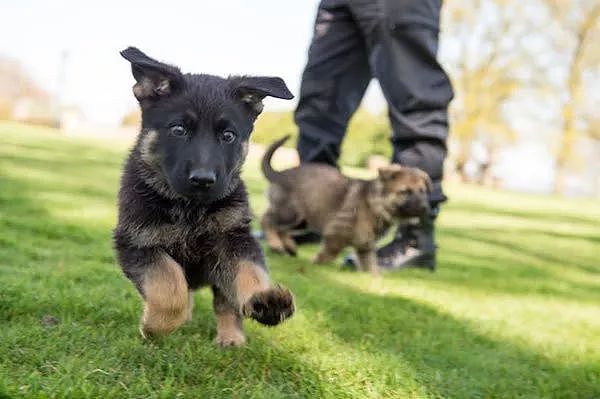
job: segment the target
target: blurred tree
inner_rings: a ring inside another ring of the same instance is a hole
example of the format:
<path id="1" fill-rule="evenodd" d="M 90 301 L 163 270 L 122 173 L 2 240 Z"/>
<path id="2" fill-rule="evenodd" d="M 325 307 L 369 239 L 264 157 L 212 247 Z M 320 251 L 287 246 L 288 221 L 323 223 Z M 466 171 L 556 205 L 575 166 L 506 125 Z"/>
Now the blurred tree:
<path id="1" fill-rule="evenodd" d="M 264 111 L 258 118 L 255 124 L 255 128 L 252 134 L 252 142 L 268 145 L 277 139 L 288 134 L 293 136 L 293 140 L 289 140 L 286 142 L 286 146 L 293 146 L 297 135 L 297 129 L 293 120 L 293 111 Z"/>
<path id="2" fill-rule="evenodd" d="M 366 166 L 368 159 L 371 155 L 381 155 L 391 157 L 390 131 L 389 122 L 386 113 L 374 114 L 361 107 L 353 116 L 349 124 L 346 136 L 343 141 L 340 161 L 342 165 L 359 166 Z M 268 145 L 279 137 L 288 134 L 293 135 L 293 140 L 289 140 L 286 145 L 294 148 L 297 135 L 297 128 L 293 119 L 293 111 L 280 111 L 278 112 L 264 112 L 257 120 L 252 138 L 252 142 Z"/>
<path id="3" fill-rule="evenodd" d="M 139 110 L 138 109 L 134 109 L 123 116 L 121 120 L 121 126 L 128 127 L 130 126 L 135 127 L 139 127 L 141 123 L 141 114 Z"/>
<path id="4" fill-rule="evenodd" d="M 516 140 L 516 133 L 508 122 L 505 113 L 505 106 L 521 89 L 530 89 L 546 85 L 537 73 L 542 67 L 535 61 L 535 54 L 523 45 L 521 40 L 531 29 L 528 13 L 524 12 L 524 3 L 516 0 L 450 0 L 445 3 L 445 14 L 443 20 L 443 27 L 447 47 L 452 49 L 444 58 L 455 89 L 455 98 L 450 107 L 451 127 L 451 138 L 456 144 L 455 154 L 452 154 L 457 172 L 465 181 L 466 177 L 465 167 L 471 156 L 471 149 L 475 141 L 481 142 L 486 148 L 488 160 L 482 166 L 481 176 L 478 181 L 483 182 L 492 181 L 489 175 L 499 147 Z"/>
<path id="5" fill-rule="evenodd" d="M 369 158 L 374 155 L 380 155 L 391 159 L 392 149 L 390 140 L 391 136 L 391 128 L 387 114 L 387 111 L 375 114 L 368 111 L 364 108 L 359 108 L 350 121 L 346 135 L 342 144 L 341 156 L 340 162 L 345 165 L 365 167 L 368 163 Z"/>
<path id="6" fill-rule="evenodd" d="M 600 115 L 596 114 L 592 115 L 587 115 L 586 122 L 586 132 L 589 137 L 596 140 L 600 140 Z M 600 156 L 597 158 L 600 159 Z"/>
<path id="7" fill-rule="evenodd" d="M 26 100 L 33 103 L 42 104 L 48 107 L 50 101 L 48 93 L 38 86 L 25 70 L 20 63 L 6 57 L 0 56 L 0 119 L 12 119 L 14 116 L 14 109 L 18 102 Z"/>
<path id="8" fill-rule="evenodd" d="M 600 0 L 546 0 L 547 5 L 566 33 L 566 40 L 557 42 L 560 51 L 566 47 L 567 57 L 567 67 L 565 89 L 565 98 L 562 108 L 562 130 L 559 141 L 556 159 L 555 193 L 563 193 L 565 188 L 565 180 L 568 167 L 574 156 L 574 146 L 579 136 L 587 133 L 591 137 L 597 137 L 598 133 L 594 120 L 587 126 L 595 126 L 591 129 L 581 128 L 586 124 L 582 119 L 582 102 L 584 94 L 583 77 L 585 71 L 590 70 L 596 73 L 596 78 L 600 80 L 598 73 L 600 69 L 600 36 L 599 32 L 600 10 Z M 598 118 L 594 115 L 593 120 Z"/>

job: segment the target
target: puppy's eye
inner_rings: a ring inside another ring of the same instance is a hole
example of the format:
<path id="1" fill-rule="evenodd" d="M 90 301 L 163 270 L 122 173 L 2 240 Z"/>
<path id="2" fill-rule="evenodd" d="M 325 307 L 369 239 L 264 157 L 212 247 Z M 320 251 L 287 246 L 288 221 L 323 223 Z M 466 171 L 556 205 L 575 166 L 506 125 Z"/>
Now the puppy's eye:
<path id="1" fill-rule="evenodd" d="M 187 131 L 184 126 L 179 125 L 175 125 L 170 128 L 170 133 L 174 136 L 179 137 L 183 137 L 187 135 Z"/>
<path id="2" fill-rule="evenodd" d="M 232 143 L 234 142 L 237 136 L 236 135 L 234 132 L 227 130 L 221 134 L 221 140 L 227 144 Z"/>

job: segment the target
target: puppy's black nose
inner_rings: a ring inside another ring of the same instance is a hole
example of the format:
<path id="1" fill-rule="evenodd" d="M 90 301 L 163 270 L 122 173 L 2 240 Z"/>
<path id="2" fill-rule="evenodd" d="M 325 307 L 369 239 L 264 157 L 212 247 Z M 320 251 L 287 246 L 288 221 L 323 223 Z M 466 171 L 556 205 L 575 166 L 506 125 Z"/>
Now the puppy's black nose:
<path id="1" fill-rule="evenodd" d="M 215 184 L 216 180 L 216 176 L 215 172 L 201 169 L 193 170 L 190 172 L 189 179 L 190 184 L 197 187 L 201 187 L 206 188 L 210 187 Z"/>

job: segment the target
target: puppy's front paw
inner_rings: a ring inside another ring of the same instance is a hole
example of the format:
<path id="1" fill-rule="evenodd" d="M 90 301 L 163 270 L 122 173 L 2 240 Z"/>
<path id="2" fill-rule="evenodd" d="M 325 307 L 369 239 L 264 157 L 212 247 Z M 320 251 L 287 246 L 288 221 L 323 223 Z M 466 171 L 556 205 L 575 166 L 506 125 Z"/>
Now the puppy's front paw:
<path id="1" fill-rule="evenodd" d="M 297 249 L 294 247 L 290 247 L 286 246 L 285 250 L 287 254 L 293 257 L 297 257 Z"/>
<path id="2" fill-rule="evenodd" d="M 286 319 L 292 316 L 295 310 L 293 297 L 291 293 L 287 288 L 279 287 L 272 287 L 265 291 L 260 292 L 253 295 L 244 306 L 243 312 L 246 317 L 252 318 L 264 325 L 274 326 L 280 323 Z"/>
<path id="3" fill-rule="evenodd" d="M 214 340 L 215 344 L 221 347 L 236 347 L 244 345 L 246 341 L 244 334 L 240 331 L 230 331 L 226 332 L 219 332 Z"/>
<path id="4" fill-rule="evenodd" d="M 320 251 L 315 257 L 313 260 L 313 264 L 321 264 L 328 263 L 334 260 L 335 258 L 336 257 L 326 252 Z"/>
<path id="5" fill-rule="evenodd" d="M 287 253 L 286 249 L 282 246 L 269 246 L 269 250 L 273 253 L 279 255 L 286 255 Z"/>

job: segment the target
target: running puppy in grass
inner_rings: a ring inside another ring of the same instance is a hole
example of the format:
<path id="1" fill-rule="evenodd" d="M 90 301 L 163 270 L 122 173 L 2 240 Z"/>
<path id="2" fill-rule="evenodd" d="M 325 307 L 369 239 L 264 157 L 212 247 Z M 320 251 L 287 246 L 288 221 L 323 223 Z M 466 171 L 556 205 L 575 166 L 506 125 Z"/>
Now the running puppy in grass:
<path id="1" fill-rule="evenodd" d="M 221 77 L 199 74 L 184 74 L 176 67 L 152 59 L 136 48 L 129 47 L 120 54 L 130 62 L 135 82 L 132 91 L 139 102 L 142 114 L 142 126 L 137 141 L 124 166 L 119 195 L 119 218 L 114 234 L 114 242 L 119 262 L 126 276 L 135 284 L 145 303 L 139 331 L 146 337 L 170 333 L 192 316 L 192 291 L 203 286 L 212 287 L 214 311 L 217 319 L 217 345 L 236 346 L 245 343 L 242 318 L 252 318 L 263 324 L 271 326 L 279 324 L 294 314 L 294 302 L 290 291 L 270 281 L 260 246 L 251 235 L 249 225 L 251 218 L 245 186 L 240 179 L 240 172 L 247 153 L 248 141 L 255 120 L 262 110 L 262 99 L 267 96 L 288 99 L 294 98 L 281 78 L 273 77 Z"/>
<path id="2" fill-rule="evenodd" d="M 270 145 L 264 156 L 262 166 L 263 173 L 271 184 L 269 191 L 269 206 L 261 222 L 268 246 L 275 252 L 296 255 L 296 247 L 291 232 L 305 229 L 321 232 L 323 239 L 321 249 L 313 262 L 321 263 L 333 260 L 342 249 L 351 246 L 356 250 L 360 270 L 378 273 L 375 250 L 376 241 L 394 224 L 404 219 L 422 216 L 429 208 L 428 193 L 431 188 L 431 181 L 427 174 L 419 169 L 406 167 L 394 164 L 381 168 L 377 178 L 369 181 L 349 178 L 341 174 L 338 169 L 325 164 L 306 164 L 279 172 L 272 169 L 270 162 L 274 153 L 289 137 L 285 137 Z"/>

